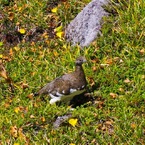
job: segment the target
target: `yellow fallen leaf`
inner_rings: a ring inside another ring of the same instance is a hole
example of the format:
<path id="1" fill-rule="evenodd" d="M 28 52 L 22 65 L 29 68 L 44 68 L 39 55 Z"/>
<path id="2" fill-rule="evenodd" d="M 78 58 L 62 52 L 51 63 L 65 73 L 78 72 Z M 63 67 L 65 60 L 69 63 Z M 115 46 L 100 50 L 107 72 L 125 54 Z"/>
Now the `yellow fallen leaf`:
<path id="1" fill-rule="evenodd" d="M 19 30 L 19 31 L 21 34 L 25 34 L 26 32 L 26 30 L 22 28 L 20 29 Z"/>
<path id="2" fill-rule="evenodd" d="M 76 145 L 74 143 L 70 143 L 70 145 Z"/>
<path id="3" fill-rule="evenodd" d="M 58 8 L 56 7 L 52 9 L 51 12 L 56 13 L 57 13 Z"/>
<path id="4" fill-rule="evenodd" d="M 14 47 L 15 52 L 16 51 L 19 51 L 20 49 L 20 48 L 16 46 L 17 47 Z"/>
<path id="5" fill-rule="evenodd" d="M 78 119 L 69 119 L 69 124 L 71 124 L 74 128 L 76 126 Z"/>
<path id="6" fill-rule="evenodd" d="M 0 46 L 3 46 L 3 42 L 0 42 Z"/>
<path id="7" fill-rule="evenodd" d="M 17 115 L 20 110 L 19 106 L 18 108 L 17 106 L 14 110 L 16 114 L 17 112 Z"/>
<path id="8" fill-rule="evenodd" d="M 61 25 L 53 30 L 56 32 L 60 32 L 62 29 L 62 25 Z"/>
<path id="9" fill-rule="evenodd" d="M 12 145 L 21 145 L 19 143 L 15 143 Z"/>
<path id="10" fill-rule="evenodd" d="M 54 51 L 53 53 L 56 58 L 58 55 L 59 55 L 57 51 Z"/>
<path id="11" fill-rule="evenodd" d="M 0 58 L 4 57 L 2 56 L 4 55 L 0 54 Z"/>
<path id="12" fill-rule="evenodd" d="M 60 38 L 62 38 L 62 37 L 64 33 L 61 31 L 62 32 L 57 32 L 56 35 L 57 36 Z"/>
<path id="13" fill-rule="evenodd" d="M 64 43 L 63 48 L 65 48 L 66 50 L 67 46 L 66 43 L 65 45 Z"/>
<path id="14" fill-rule="evenodd" d="M 20 12 L 22 9 L 22 7 L 19 7 L 18 11 Z"/>

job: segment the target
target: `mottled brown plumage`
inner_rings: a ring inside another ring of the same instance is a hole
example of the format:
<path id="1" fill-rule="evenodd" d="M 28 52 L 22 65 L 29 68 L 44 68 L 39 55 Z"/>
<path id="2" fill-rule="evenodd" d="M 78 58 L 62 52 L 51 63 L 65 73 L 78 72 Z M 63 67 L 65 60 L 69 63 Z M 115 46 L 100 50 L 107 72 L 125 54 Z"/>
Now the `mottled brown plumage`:
<path id="1" fill-rule="evenodd" d="M 82 65 L 86 61 L 85 57 L 80 56 L 80 57 L 76 59 L 75 66 L 75 71 L 64 75 L 60 77 L 57 78 L 51 82 L 47 84 L 34 95 L 42 95 L 49 94 L 51 98 L 50 103 L 51 104 L 52 104 L 58 101 L 63 100 L 69 100 L 75 96 L 84 92 L 86 87 L 87 83 L 85 76 L 85 74 Z"/>

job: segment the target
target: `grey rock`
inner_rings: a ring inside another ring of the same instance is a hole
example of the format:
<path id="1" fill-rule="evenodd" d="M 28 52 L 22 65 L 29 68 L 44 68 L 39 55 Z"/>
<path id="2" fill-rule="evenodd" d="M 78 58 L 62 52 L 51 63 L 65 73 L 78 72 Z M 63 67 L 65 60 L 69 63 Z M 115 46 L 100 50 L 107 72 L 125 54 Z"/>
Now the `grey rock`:
<path id="1" fill-rule="evenodd" d="M 56 129 L 58 129 L 62 123 L 63 123 L 67 120 L 73 115 L 71 114 L 67 114 L 69 115 L 59 116 L 58 116 L 56 120 L 53 124 L 53 128 Z"/>
<path id="2" fill-rule="evenodd" d="M 110 0 L 92 0 L 75 18 L 75 19 L 71 21 L 71 22 L 67 27 L 65 31 L 65 36 L 66 40 L 72 43 L 72 45 L 74 45 L 78 44 L 82 47 L 88 46 L 93 40 L 97 38 L 97 36 L 100 32 L 101 27 L 101 23 L 102 17 L 107 16 L 107 11 L 106 13 L 102 6 L 107 5 L 109 1 Z"/>

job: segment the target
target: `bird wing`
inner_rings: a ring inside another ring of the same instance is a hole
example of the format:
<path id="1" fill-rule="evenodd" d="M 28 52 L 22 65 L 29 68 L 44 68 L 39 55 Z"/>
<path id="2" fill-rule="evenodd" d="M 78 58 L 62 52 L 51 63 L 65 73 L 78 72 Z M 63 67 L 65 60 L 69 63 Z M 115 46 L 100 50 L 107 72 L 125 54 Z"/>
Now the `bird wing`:
<path id="1" fill-rule="evenodd" d="M 73 72 L 68 74 L 62 76 L 62 77 L 65 81 L 69 81 L 70 85 L 70 89 L 74 89 L 79 90 L 84 89 L 87 83 L 84 75 L 83 78 L 84 76 L 83 80 L 81 75 L 76 74 L 76 72 Z"/>
<path id="2" fill-rule="evenodd" d="M 51 94 L 55 96 L 57 96 L 59 94 L 66 95 L 70 93 L 70 81 L 69 80 L 65 80 L 61 77 L 60 77 L 58 78 L 57 78 L 51 82 L 47 84 L 41 89 L 38 91 L 38 93 L 39 95 L 44 94 Z"/>

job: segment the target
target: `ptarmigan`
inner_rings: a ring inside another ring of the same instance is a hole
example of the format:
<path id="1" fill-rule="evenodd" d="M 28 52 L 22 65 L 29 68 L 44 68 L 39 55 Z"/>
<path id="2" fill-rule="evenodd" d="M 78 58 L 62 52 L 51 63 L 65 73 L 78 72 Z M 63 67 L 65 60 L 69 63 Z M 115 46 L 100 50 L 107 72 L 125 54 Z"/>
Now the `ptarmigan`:
<path id="1" fill-rule="evenodd" d="M 65 102 L 70 100 L 75 96 L 83 93 L 85 90 L 87 83 L 84 71 L 82 65 L 86 61 L 85 57 L 81 56 L 77 58 L 75 62 L 75 70 L 73 72 L 66 74 L 62 75 L 62 76 L 55 79 L 49 83 L 47 84 L 41 89 L 36 93 L 35 92 L 34 96 L 40 95 L 44 95 L 48 94 L 51 98 L 50 100 L 50 104 L 52 104 L 59 101 L 65 101 Z"/>

